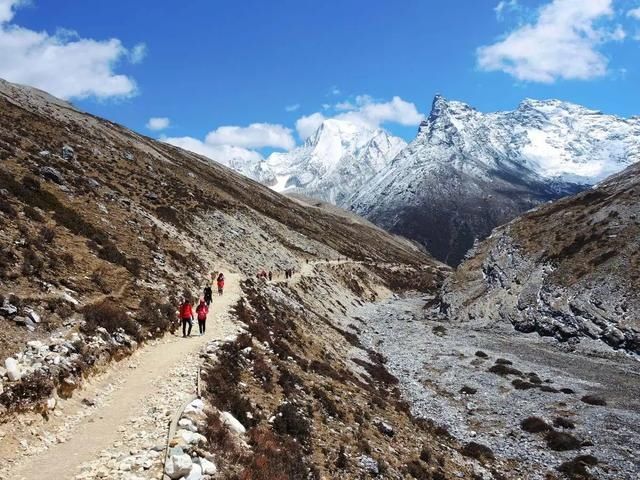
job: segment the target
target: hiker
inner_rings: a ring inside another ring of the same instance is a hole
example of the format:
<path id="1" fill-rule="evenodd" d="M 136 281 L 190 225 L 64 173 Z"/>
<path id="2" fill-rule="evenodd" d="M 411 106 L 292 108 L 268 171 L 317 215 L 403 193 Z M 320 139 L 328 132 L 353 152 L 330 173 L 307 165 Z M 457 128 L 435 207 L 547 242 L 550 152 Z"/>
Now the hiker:
<path id="1" fill-rule="evenodd" d="M 207 307 L 211 304 L 212 300 L 212 290 L 211 285 L 207 285 L 204 289 L 203 295 L 204 297 L 204 302 L 206 303 Z"/>
<path id="2" fill-rule="evenodd" d="M 273 275 L 272 271 L 270 270 L 268 273 L 268 277 L 269 281 L 272 281 Z"/>
<path id="3" fill-rule="evenodd" d="M 225 278 L 222 272 L 220 272 L 217 278 L 217 283 L 218 293 L 220 296 L 223 295 L 224 284 L 225 282 Z"/>
<path id="4" fill-rule="evenodd" d="M 200 336 L 204 335 L 206 326 L 206 321 L 209 309 L 204 299 L 202 299 L 196 309 L 197 318 L 198 322 Z"/>
<path id="5" fill-rule="evenodd" d="M 193 319 L 194 317 L 192 308 L 191 301 L 188 297 L 185 297 L 184 302 L 180 306 L 179 312 L 180 318 L 182 324 L 183 338 L 190 336 L 193 324 Z M 188 332 L 187 329 L 187 324 L 188 326 Z"/>

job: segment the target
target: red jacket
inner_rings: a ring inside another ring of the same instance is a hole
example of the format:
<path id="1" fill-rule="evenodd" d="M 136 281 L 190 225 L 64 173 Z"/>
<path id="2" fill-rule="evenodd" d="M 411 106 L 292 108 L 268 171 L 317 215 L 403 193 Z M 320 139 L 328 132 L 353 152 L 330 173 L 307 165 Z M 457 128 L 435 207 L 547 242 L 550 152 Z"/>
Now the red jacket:
<path id="1" fill-rule="evenodd" d="M 203 300 L 198 306 L 196 309 L 196 313 L 198 314 L 198 320 L 206 320 L 208 312 L 208 308 L 206 304 L 205 304 Z"/>
<path id="2" fill-rule="evenodd" d="M 191 304 L 187 303 L 183 303 L 180 307 L 180 318 L 183 319 L 192 319 L 193 317 L 193 312 Z"/>

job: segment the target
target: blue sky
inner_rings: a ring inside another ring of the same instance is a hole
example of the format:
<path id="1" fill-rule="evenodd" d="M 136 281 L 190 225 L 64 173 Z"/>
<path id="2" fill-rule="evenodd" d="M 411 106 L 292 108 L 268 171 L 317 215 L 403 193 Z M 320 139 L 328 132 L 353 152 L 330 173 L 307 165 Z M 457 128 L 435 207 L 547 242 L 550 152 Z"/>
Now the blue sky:
<path id="1" fill-rule="evenodd" d="M 0 0 L 0 77 L 35 85 L 67 98 L 84 109 L 155 137 L 189 138 L 194 149 L 207 153 L 206 146 L 213 146 L 212 156 L 223 147 L 260 151 L 290 148 L 324 118 L 341 115 L 385 128 L 409 140 L 414 136 L 420 114 L 428 114 L 433 95 L 438 92 L 449 98 L 465 101 L 482 111 L 513 109 L 524 97 L 564 99 L 623 116 L 640 115 L 640 0 L 405 0 L 398 2 L 383 0 L 174 1 L 126 0 Z"/>

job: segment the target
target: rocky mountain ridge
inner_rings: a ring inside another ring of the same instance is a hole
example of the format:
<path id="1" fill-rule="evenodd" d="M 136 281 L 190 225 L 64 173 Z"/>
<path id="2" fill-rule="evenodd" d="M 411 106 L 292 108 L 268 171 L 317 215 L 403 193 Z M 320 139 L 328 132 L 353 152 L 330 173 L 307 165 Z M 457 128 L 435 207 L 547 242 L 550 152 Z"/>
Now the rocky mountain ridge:
<path id="1" fill-rule="evenodd" d="M 640 354 L 640 326 L 636 313 L 640 311 L 639 282 L 640 223 L 638 216 L 640 193 L 640 165 L 633 165 L 590 190 L 539 208 L 495 230 L 488 239 L 476 246 L 467 259 L 446 283 L 444 290 L 444 309 L 450 317 L 463 321 L 506 321 L 522 332 L 536 332 L 544 336 L 553 336 L 563 342 L 574 344 L 585 338 L 600 340 L 614 348 Z"/>
<path id="2" fill-rule="evenodd" d="M 421 124 L 417 138 L 350 200 L 352 210 L 386 229 L 417 240 L 439 259 L 454 265 L 458 263 L 475 240 L 485 238 L 493 228 L 506 222 L 538 204 L 577 192 L 640 160 L 640 122 L 637 118 L 625 119 L 590 110 L 580 106 L 556 100 L 540 101 L 525 99 L 515 111 L 484 114 L 461 102 L 450 101 L 436 95 L 430 116 Z"/>

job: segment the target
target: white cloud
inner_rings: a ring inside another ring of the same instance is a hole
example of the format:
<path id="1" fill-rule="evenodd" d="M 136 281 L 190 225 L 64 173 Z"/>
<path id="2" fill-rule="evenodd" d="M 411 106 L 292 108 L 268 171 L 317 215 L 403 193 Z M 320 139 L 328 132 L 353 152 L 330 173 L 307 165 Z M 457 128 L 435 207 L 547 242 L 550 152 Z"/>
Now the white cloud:
<path id="1" fill-rule="evenodd" d="M 47 91 L 64 99 L 94 97 L 103 99 L 111 97 L 128 97 L 136 94 L 136 84 L 132 78 L 115 72 L 115 68 L 119 62 L 129 59 L 140 58 L 140 46 L 129 52 L 118 39 L 98 40 L 80 38 L 74 31 L 62 29 L 53 34 L 33 31 L 11 23 L 17 7 L 27 3 L 23 0 L 0 0 L 0 77 L 15 82 L 30 85 Z"/>
<path id="2" fill-rule="evenodd" d="M 289 105 L 285 106 L 285 111 L 289 112 L 293 112 L 298 110 L 300 108 L 300 104 L 291 104 L 293 105 Z"/>
<path id="3" fill-rule="evenodd" d="M 232 165 L 239 162 L 246 162 L 257 163 L 263 159 L 262 155 L 255 151 L 228 145 L 212 145 L 192 137 L 171 137 L 161 139 L 165 142 L 207 157 L 225 165 Z"/>
<path id="4" fill-rule="evenodd" d="M 133 64 L 138 64 L 143 61 L 147 54 L 147 47 L 145 43 L 136 44 L 130 52 L 129 55 L 130 62 Z"/>
<path id="5" fill-rule="evenodd" d="M 494 9 L 496 16 L 499 20 L 503 20 L 505 12 L 511 10 L 511 11 L 516 10 L 519 8 L 518 0 L 501 0 Z"/>
<path id="6" fill-rule="evenodd" d="M 607 29 L 601 26 L 602 20 L 610 18 L 613 14 L 612 0 L 555 0 L 541 8 L 535 23 L 524 25 L 511 32 L 503 39 L 491 45 L 480 47 L 477 52 L 478 65 L 484 71 L 504 71 L 519 80 L 546 83 L 551 83 L 559 79 L 574 79 L 585 80 L 604 76 L 607 72 L 608 59 L 597 49 L 605 42 L 624 38 L 624 31 L 619 27 Z"/>
<path id="7" fill-rule="evenodd" d="M 301 139 L 305 140 L 313 134 L 319 127 L 325 119 L 325 116 L 321 113 L 317 112 L 310 115 L 301 117 L 296 121 L 296 129 Z"/>
<path id="8" fill-rule="evenodd" d="M 424 115 L 419 112 L 414 104 L 406 101 L 396 95 L 388 102 L 377 101 L 368 95 L 359 95 L 354 98 L 336 103 L 333 108 L 340 114 L 330 117 L 373 128 L 378 128 L 387 123 L 393 123 L 408 126 L 418 125 L 424 119 Z M 305 139 L 312 135 L 327 117 L 318 111 L 310 115 L 299 118 L 295 126 L 301 139 Z M 329 109 L 330 105 L 323 105 L 324 110 Z"/>
<path id="9" fill-rule="evenodd" d="M 360 95 L 355 98 L 355 104 L 351 104 L 347 101 L 340 104 L 342 110 L 348 110 L 336 116 L 336 118 L 350 121 L 354 123 L 366 125 L 372 127 L 377 128 L 386 123 L 394 123 L 407 126 L 417 125 L 423 120 L 424 115 L 419 112 L 414 104 L 406 101 L 398 96 L 394 96 L 391 101 L 383 102 L 377 102 L 368 95 Z"/>
<path id="10" fill-rule="evenodd" d="M 627 16 L 628 16 L 635 19 L 640 20 L 640 7 L 627 11 Z"/>
<path id="11" fill-rule="evenodd" d="M 166 117 L 152 117 L 147 122 L 146 126 L 149 130 L 158 131 L 166 129 L 170 126 L 170 119 Z"/>
<path id="12" fill-rule="evenodd" d="M 278 124 L 258 123 L 254 123 L 247 127 L 231 126 L 222 126 L 211 132 L 206 137 L 205 142 L 210 145 L 229 145 L 247 148 L 257 148 L 270 147 L 288 150 L 295 146 L 295 142 L 290 129 Z"/>

